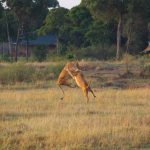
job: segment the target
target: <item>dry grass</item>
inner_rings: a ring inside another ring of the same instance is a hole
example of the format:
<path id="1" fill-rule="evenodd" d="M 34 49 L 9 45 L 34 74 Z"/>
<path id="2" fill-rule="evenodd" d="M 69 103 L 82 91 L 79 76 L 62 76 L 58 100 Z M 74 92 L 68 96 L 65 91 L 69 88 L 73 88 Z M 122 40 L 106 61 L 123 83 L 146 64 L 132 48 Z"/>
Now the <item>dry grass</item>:
<path id="1" fill-rule="evenodd" d="M 54 88 L 53 89 L 21 90 L 4 90 L 0 92 L 0 150 L 49 150 L 53 149 L 60 150 L 60 149 L 67 150 L 73 149 L 74 150 L 90 149 L 97 150 L 111 150 L 146 149 L 150 149 L 150 89 L 146 88 L 142 89 L 123 90 L 101 89 L 95 89 L 97 97 L 96 101 L 90 96 L 91 100 L 89 104 L 86 104 L 86 100 L 82 96 L 80 89 L 67 89 L 65 101 L 59 101 L 61 92 L 58 89 Z"/>

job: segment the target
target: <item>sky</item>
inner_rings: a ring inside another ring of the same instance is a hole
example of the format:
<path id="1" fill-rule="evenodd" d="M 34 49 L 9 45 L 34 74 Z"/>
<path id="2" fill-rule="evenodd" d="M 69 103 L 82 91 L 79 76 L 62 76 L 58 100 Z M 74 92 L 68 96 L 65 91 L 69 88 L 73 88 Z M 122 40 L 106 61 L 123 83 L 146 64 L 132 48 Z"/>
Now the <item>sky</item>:
<path id="1" fill-rule="evenodd" d="M 58 0 L 59 3 L 61 7 L 64 7 L 70 9 L 75 6 L 76 6 L 80 4 L 81 0 Z"/>
<path id="2" fill-rule="evenodd" d="M 64 7 L 70 9 L 75 6 L 79 5 L 81 2 L 81 0 L 58 0 L 59 3 L 61 7 Z M 5 4 L 4 5 L 5 7 Z"/>

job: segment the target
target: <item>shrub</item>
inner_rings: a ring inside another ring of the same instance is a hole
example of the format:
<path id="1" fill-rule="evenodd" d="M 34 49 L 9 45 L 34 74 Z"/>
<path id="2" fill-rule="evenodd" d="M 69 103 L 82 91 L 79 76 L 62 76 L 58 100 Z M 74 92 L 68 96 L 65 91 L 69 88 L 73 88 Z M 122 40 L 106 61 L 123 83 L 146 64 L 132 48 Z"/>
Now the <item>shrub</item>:
<path id="1" fill-rule="evenodd" d="M 58 62 L 62 62 L 66 61 L 65 55 L 60 54 L 48 53 L 46 60 L 46 61 L 50 61 L 55 62 L 53 61 Z"/>
<path id="2" fill-rule="evenodd" d="M 48 52 L 47 47 L 45 46 L 37 46 L 37 48 L 33 49 L 32 54 L 35 60 L 41 62 L 44 60 L 46 60 L 46 59 Z"/>
<path id="3" fill-rule="evenodd" d="M 72 60 L 70 59 L 75 59 L 76 58 L 75 54 L 71 53 L 68 53 L 66 56 L 67 59 Z"/>
<path id="4" fill-rule="evenodd" d="M 43 80 L 47 81 L 45 80 L 56 79 L 57 78 L 61 71 L 64 66 L 63 64 L 59 64 L 57 65 L 53 65 L 47 66 L 43 68 L 36 68 L 36 71 L 33 75 L 33 80 L 35 81 L 39 80 Z"/>
<path id="5" fill-rule="evenodd" d="M 51 65 L 46 69 L 46 73 L 51 74 L 49 73 L 53 73 L 55 76 L 55 78 L 58 77 L 58 76 L 63 68 L 64 66 L 64 64 L 59 64 L 55 65 Z"/>
<path id="6" fill-rule="evenodd" d="M 1 68 L 0 77 L 0 83 L 5 84 L 13 83 L 18 82 L 28 82 L 32 80 L 32 76 L 35 71 L 34 67 L 25 65 L 23 64 L 13 64 L 13 65 L 5 67 L 3 67 Z"/>
<path id="7" fill-rule="evenodd" d="M 4 54 L 3 57 L 0 53 L 0 62 L 10 62 L 11 60 L 9 55 L 8 54 Z"/>
<path id="8" fill-rule="evenodd" d="M 16 63 L 18 64 L 14 64 L 5 66 L 0 66 L 0 84 L 13 84 L 19 82 L 36 82 L 40 80 L 40 81 L 44 81 L 49 80 L 53 78 L 57 78 L 64 65 L 63 64 L 53 65 L 41 67 L 31 65 L 27 65 L 22 63 Z"/>
<path id="9" fill-rule="evenodd" d="M 145 65 L 142 71 L 140 72 L 140 76 L 144 77 L 148 77 L 149 79 L 150 75 L 150 64 L 146 64 L 148 65 Z"/>
<path id="10" fill-rule="evenodd" d="M 106 60 L 111 59 L 115 57 L 115 50 L 113 46 L 111 47 L 106 47 L 102 48 L 101 46 L 96 46 L 94 47 L 90 47 L 84 48 L 80 50 L 77 50 L 75 53 L 78 59 L 87 58 L 95 58 L 101 60 Z"/>

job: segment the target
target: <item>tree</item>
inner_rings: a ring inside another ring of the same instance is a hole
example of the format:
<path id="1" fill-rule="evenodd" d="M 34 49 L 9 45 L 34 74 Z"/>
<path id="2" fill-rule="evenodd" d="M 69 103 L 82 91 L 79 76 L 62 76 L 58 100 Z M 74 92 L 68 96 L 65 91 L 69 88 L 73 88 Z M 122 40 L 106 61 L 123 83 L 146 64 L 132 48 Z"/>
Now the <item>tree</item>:
<path id="1" fill-rule="evenodd" d="M 41 35 L 52 33 L 54 33 L 58 35 L 59 32 L 61 28 L 64 24 L 66 20 L 66 14 L 67 14 L 69 10 L 61 7 L 57 8 L 51 9 L 46 17 L 45 22 L 44 20 L 44 25 L 39 29 L 38 33 Z"/>
<path id="2" fill-rule="evenodd" d="M 3 40 L 5 37 L 3 30 L 4 24 L 4 17 L 3 19 L 4 10 L 2 6 L 1 0 L 0 2 L 0 34 L 1 32 L 0 37 L 0 41 L 4 41 Z"/>
<path id="3" fill-rule="evenodd" d="M 48 51 L 46 46 L 40 46 L 36 47 L 34 50 L 33 48 L 32 54 L 33 52 L 33 56 L 37 61 L 41 62 L 46 59 L 46 58 Z"/>
<path id="4" fill-rule="evenodd" d="M 89 41 L 90 45 L 102 45 L 103 49 L 105 44 L 109 45 L 115 43 L 116 41 L 116 39 L 114 35 L 115 35 L 116 31 L 116 22 L 112 20 L 113 21 L 107 22 L 94 20 L 92 24 L 86 34 L 86 39 Z"/>
<path id="5" fill-rule="evenodd" d="M 48 8 L 53 7 L 59 6 L 58 5 L 58 4 L 57 0 L 33 0 L 35 1 L 29 0 L 6 0 L 6 3 L 9 8 L 15 13 L 18 18 L 19 22 L 25 25 L 33 23 L 37 21 L 38 22 L 42 17 L 42 22 L 43 20 L 47 14 L 48 12 Z"/>
<path id="6" fill-rule="evenodd" d="M 146 47 L 148 39 L 148 24 L 146 23 L 144 18 L 139 16 L 134 15 L 134 18 L 131 18 L 126 21 L 124 32 L 124 36 L 125 36 L 127 40 L 126 45 L 126 52 L 132 54 L 136 54 L 143 50 Z"/>
<path id="7" fill-rule="evenodd" d="M 38 31 L 39 36 L 40 35 L 43 35 L 52 33 L 56 35 L 57 35 L 58 38 L 61 31 L 65 31 L 65 36 L 64 38 L 67 39 L 62 41 L 61 40 L 60 37 L 58 41 L 59 43 L 59 49 L 63 49 L 63 51 L 66 47 L 66 41 L 67 41 L 71 40 L 67 38 L 68 36 L 68 32 L 66 32 L 67 30 L 65 30 L 66 28 L 66 26 L 64 25 L 67 21 L 67 20 L 66 16 L 69 11 L 70 10 L 60 7 L 59 8 L 55 8 L 50 10 L 44 21 L 44 23 Z M 60 44 L 61 41 L 63 44 Z"/>
<path id="8" fill-rule="evenodd" d="M 64 8 L 57 8 L 50 10 L 49 14 L 47 16 L 43 26 L 39 29 L 39 34 L 55 33 L 58 36 L 61 49 L 63 52 L 69 48 L 70 47 L 75 47 L 79 48 L 86 45 L 86 39 L 85 35 L 88 30 L 90 25 L 91 25 L 93 20 L 91 15 L 89 11 L 86 7 L 82 6 L 79 6 L 72 8 L 70 11 Z"/>
<path id="9" fill-rule="evenodd" d="M 82 5 L 84 5 L 89 8 L 95 18 L 99 20 L 107 20 L 112 18 L 116 19 L 118 23 L 117 32 L 117 46 L 116 59 L 119 59 L 120 57 L 121 51 L 120 49 L 123 30 L 124 28 L 124 24 L 127 24 L 131 26 L 131 23 L 128 24 L 129 20 L 134 20 L 132 21 L 134 25 L 133 27 L 132 25 L 132 31 L 134 31 L 134 29 L 138 29 L 134 32 L 141 30 L 139 34 L 136 37 L 140 36 L 141 41 L 146 41 L 146 34 L 147 22 L 150 18 L 150 1 L 148 0 L 105 0 L 94 0 L 96 1 L 90 0 L 82 0 Z M 129 34 L 128 35 L 126 34 L 127 35 L 128 43 L 130 43 L 129 40 L 131 40 Z M 142 29 L 140 29 L 144 27 L 144 31 L 142 34 Z M 128 28 L 130 30 L 128 26 L 125 26 L 125 28 Z M 145 40 L 141 40 L 143 36 L 145 36 L 143 39 Z M 142 23 L 143 21 L 143 25 Z"/>
<path id="10" fill-rule="evenodd" d="M 2 17 L 1 14 L 2 16 L 3 9 L 2 2 L 0 0 L 0 17 Z"/>
<path id="11" fill-rule="evenodd" d="M 87 33 L 89 29 L 92 24 L 93 20 L 92 16 L 90 12 L 86 7 L 82 6 L 78 6 L 73 8 L 69 11 L 68 15 L 70 22 L 70 24 L 69 24 L 72 28 L 71 32 L 70 33 L 71 38 L 70 43 L 73 47 L 81 48 L 82 47 L 86 47 L 88 43 L 87 44 L 86 33 Z"/>
<path id="12" fill-rule="evenodd" d="M 64 51 L 68 49 L 74 49 L 84 47 L 88 45 L 87 40 L 85 35 L 92 23 L 93 19 L 90 12 L 89 11 L 86 7 L 82 6 L 79 5 L 71 9 L 66 15 L 66 19 L 63 26 L 61 28 L 59 34 L 59 40 L 61 44 L 62 50 Z"/>
<path id="13" fill-rule="evenodd" d="M 117 60 L 120 59 L 121 53 L 121 48 L 120 50 L 121 45 L 121 41 L 123 26 L 123 21 L 124 17 L 127 12 L 127 6 L 129 1 L 127 0 L 96 0 L 95 1 L 89 0 L 82 0 L 82 4 L 88 7 L 91 11 L 94 16 L 99 19 L 105 18 L 106 19 L 110 19 L 114 18 L 116 19 L 118 23 L 117 32 L 117 47 L 116 58 Z"/>
<path id="14" fill-rule="evenodd" d="M 6 3 L 9 8 L 15 13 L 18 19 L 18 30 L 16 44 L 16 55 L 15 60 L 17 61 L 18 50 L 17 46 L 18 46 L 19 37 L 21 33 L 20 32 L 24 33 L 23 32 L 23 31 L 27 33 L 31 28 L 32 30 L 32 25 L 36 26 L 35 27 L 35 28 L 39 27 L 39 23 L 40 25 L 43 21 L 48 12 L 48 8 L 53 7 L 59 6 L 57 0 L 33 0 L 35 1 L 29 0 L 23 0 L 25 1 L 19 0 L 6 0 Z M 26 39 L 28 39 L 28 34 L 26 34 Z M 27 49 L 28 51 L 28 48 Z M 27 53 L 28 55 L 28 52 Z M 27 57 L 28 59 L 28 56 Z"/>
<path id="15" fill-rule="evenodd" d="M 149 10 L 150 5 L 150 1 L 148 0 L 131 0 L 129 4 L 128 5 L 128 13 L 126 17 L 125 30 L 125 35 L 126 35 L 128 40 L 127 41 L 127 51 L 131 51 L 129 52 L 133 54 L 137 53 L 136 54 L 141 51 L 146 47 L 148 39 L 148 23 L 150 20 L 150 8 Z"/>

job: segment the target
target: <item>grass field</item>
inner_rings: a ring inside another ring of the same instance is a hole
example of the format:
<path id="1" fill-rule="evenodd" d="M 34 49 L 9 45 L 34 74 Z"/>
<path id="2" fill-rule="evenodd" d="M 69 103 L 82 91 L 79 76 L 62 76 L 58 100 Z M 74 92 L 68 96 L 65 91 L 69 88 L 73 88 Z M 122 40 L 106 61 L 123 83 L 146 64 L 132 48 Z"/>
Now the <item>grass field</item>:
<path id="1" fill-rule="evenodd" d="M 90 94 L 90 103 L 86 104 L 86 99 L 82 96 L 82 92 L 78 88 L 74 89 L 66 89 L 66 95 L 65 100 L 60 101 L 61 93 L 58 88 L 50 88 L 46 89 L 14 90 L 0 90 L 0 150 L 61 150 L 114 150 L 150 150 L 150 89 L 146 88 L 117 90 L 113 89 L 94 89 L 97 97 L 95 101 Z"/>

